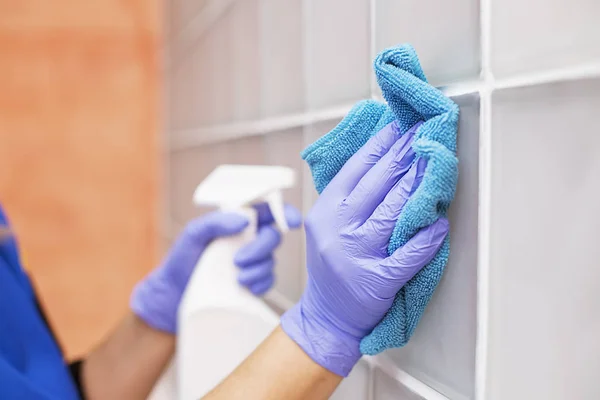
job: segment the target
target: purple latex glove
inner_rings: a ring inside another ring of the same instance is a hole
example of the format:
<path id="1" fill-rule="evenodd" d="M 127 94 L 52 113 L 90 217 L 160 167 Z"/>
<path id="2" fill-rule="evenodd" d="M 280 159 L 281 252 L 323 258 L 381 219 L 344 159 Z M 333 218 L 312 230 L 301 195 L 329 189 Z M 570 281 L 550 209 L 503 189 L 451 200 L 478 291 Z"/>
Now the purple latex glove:
<path id="1" fill-rule="evenodd" d="M 211 241 L 218 237 L 239 234 L 248 224 L 248 220 L 242 215 L 217 211 L 198 218 L 190 222 L 176 241 L 162 264 L 136 285 L 132 293 L 130 305 L 133 312 L 153 328 L 175 334 L 177 326 L 177 311 L 185 288 L 200 257 Z M 240 249 L 233 262 L 240 268 L 239 282 L 256 295 L 264 294 L 274 283 L 273 269 L 274 265 L 273 252 L 280 242 L 281 236 L 278 230 L 273 226 L 273 218 L 268 207 L 264 203 L 256 206 L 258 217 L 258 226 L 256 239 Z M 298 228 L 301 224 L 301 213 L 292 206 L 286 205 L 285 210 L 286 219 L 290 228 Z"/>
<path id="2" fill-rule="evenodd" d="M 421 182 L 426 166 L 424 158 L 414 163 L 415 155 L 411 146 L 413 135 L 408 133 L 400 138 L 391 123 L 372 138 L 349 160 L 325 189 L 307 216 L 305 224 L 306 231 L 308 283 L 300 301 L 282 317 L 282 328 L 315 362 L 338 375 L 347 376 L 360 357 L 359 344 L 362 338 L 371 332 L 391 306 L 399 289 L 434 258 L 449 230 L 448 220 L 442 219 L 418 232 L 407 244 L 388 257 L 387 249 L 390 238 L 403 205 Z"/>

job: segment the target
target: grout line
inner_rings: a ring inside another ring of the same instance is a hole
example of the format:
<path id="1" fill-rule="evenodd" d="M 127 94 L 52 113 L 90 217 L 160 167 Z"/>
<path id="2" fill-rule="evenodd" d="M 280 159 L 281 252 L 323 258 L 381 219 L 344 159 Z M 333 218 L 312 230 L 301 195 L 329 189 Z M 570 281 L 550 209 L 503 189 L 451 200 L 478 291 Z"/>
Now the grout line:
<path id="1" fill-rule="evenodd" d="M 492 0 L 481 0 L 480 7 L 480 28 L 481 44 L 481 74 L 485 83 L 493 82 L 493 77 L 491 74 L 491 48 L 492 38 L 491 23 L 492 25 L 491 12 Z"/>
<path id="2" fill-rule="evenodd" d="M 475 400 L 485 400 L 487 391 L 487 377 L 489 342 L 489 334 L 490 260 L 491 183 L 492 155 L 491 143 L 492 141 L 491 130 L 492 94 L 495 86 L 495 81 L 491 70 L 492 30 L 492 21 L 491 14 L 492 0 L 481 0 L 481 60 L 482 66 L 481 77 L 484 83 L 480 93 L 479 146 L 479 173 L 478 244 L 477 279 L 477 322 L 476 345 L 475 384 Z"/>
<path id="3" fill-rule="evenodd" d="M 375 367 L 376 367 L 414 393 L 428 400 L 450 400 L 445 396 L 411 375 L 397 367 L 389 358 L 383 355 L 378 355 L 376 356 L 363 356 L 363 358 L 371 367 L 373 372 Z"/>
<path id="4" fill-rule="evenodd" d="M 377 55 L 376 48 L 376 9 L 377 9 L 375 0 L 370 0 L 369 4 L 370 8 L 369 18 L 370 28 L 370 40 L 369 47 L 371 64 Z M 377 82 L 372 65 L 369 69 L 370 73 L 369 85 L 369 89 L 372 99 L 376 99 L 377 93 Z"/>
<path id="5" fill-rule="evenodd" d="M 250 121 L 243 121 L 236 123 L 220 125 L 204 128 L 176 131 L 171 133 L 171 151 L 176 151 L 199 146 L 221 142 L 244 137 L 260 135 L 304 126 L 319 122 L 343 118 L 354 105 L 348 104 L 330 108 L 320 111 L 293 114 Z"/>
<path id="6" fill-rule="evenodd" d="M 496 79 L 494 89 L 502 89 L 529 86 L 562 81 L 567 81 L 591 78 L 600 77 L 600 63 L 596 62 L 594 63 L 589 63 L 573 67 L 568 67 L 555 69 L 544 71 L 536 71 L 531 73 L 523 74 L 508 78 L 500 79 Z"/>
<path id="7" fill-rule="evenodd" d="M 313 123 L 341 119 L 350 111 L 354 104 L 345 104 L 317 111 L 311 111 L 261 119 L 237 122 L 194 129 L 175 130 L 171 134 L 171 141 L 170 145 L 171 151 L 178 151 L 199 146 L 252 136 L 261 135 L 293 128 L 302 127 Z M 440 88 L 445 95 L 452 97 L 481 92 L 483 84 L 474 80 L 445 86 Z M 384 101 L 378 95 L 372 95 L 375 100 Z"/>
<path id="8" fill-rule="evenodd" d="M 491 90 L 485 90 L 480 99 L 480 126 L 479 171 L 478 247 L 477 288 L 477 321 L 475 387 L 476 399 L 481 400 L 486 399 L 486 388 L 489 338 L 490 268 L 491 257 L 490 253 L 491 213 L 492 209 L 491 204 L 492 155 L 491 116 Z"/>
<path id="9" fill-rule="evenodd" d="M 444 95 L 448 97 L 456 97 L 469 94 L 477 93 L 481 92 L 485 84 L 479 79 L 470 80 L 444 86 L 438 87 L 439 91 L 440 89 Z"/>

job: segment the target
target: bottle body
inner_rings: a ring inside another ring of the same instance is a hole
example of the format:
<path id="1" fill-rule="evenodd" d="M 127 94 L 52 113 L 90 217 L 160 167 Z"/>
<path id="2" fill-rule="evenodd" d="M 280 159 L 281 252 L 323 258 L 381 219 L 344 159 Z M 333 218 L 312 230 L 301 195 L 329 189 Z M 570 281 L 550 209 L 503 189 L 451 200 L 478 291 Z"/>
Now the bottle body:
<path id="1" fill-rule="evenodd" d="M 262 342 L 279 323 L 279 317 L 261 299 L 257 298 L 237 283 L 238 270 L 234 263 L 234 256 L 241 247 L 252 240 L 256 233 L 256 216 L 253 209 L 245 209 L 244 214 L 250 219 L 250 224 L 241 235 L 217 239 L 206 248 L 196 267 L 184 294 L 178 315 L 179 323 L 176 355 L 179 399 L 183 400 L 200 398 L 206 394 L 229 374 Z"/>

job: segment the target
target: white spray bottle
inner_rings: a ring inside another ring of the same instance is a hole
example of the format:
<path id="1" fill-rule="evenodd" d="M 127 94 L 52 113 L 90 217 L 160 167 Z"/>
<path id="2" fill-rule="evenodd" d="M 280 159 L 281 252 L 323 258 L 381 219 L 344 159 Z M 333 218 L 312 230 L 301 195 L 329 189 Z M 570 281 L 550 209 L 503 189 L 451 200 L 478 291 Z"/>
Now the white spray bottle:
<path id="1" fill-rule="evenodd" d="M 238 250 L 256 236 L 257 213 L 250 205 L 256 202 L 266 202 L 281 232 L 288 231 L 281 190 L 294 186 L 295 173 L 291 168 L 272 166 L 222 165 L 215 169 L 197 188 L 194 195 L 195 205 L 218 206 L 222 211 L 237 212 L 247 216 L 250 222 L 244 232 L 237 236 L 220 238 L 211 243 L 204 252 L 196 267 L 183 296 L 178 315 L 178 331 L 176 359 L 178 399 L 183 400 L 199 399 L 210 391 L 240 364 L 270 333 L 279 324 L 279 316 L 260 300 L 237 283 L 238 270 L 233 261 Z"/>

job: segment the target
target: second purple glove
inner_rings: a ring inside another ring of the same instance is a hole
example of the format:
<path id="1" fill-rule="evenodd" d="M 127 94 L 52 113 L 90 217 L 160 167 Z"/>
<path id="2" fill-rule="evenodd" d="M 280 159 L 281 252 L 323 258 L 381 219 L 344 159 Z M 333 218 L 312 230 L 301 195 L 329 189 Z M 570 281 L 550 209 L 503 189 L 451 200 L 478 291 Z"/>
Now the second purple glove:
<path id="1" fill-rule="evenodd" d="M 247 226 L 248 222 L 243 216 L 233 213 L 213 212 L 190 222 L 176 241 L 162 264 L 153 271 L 135 287 L 131 297 L 130 306 L 134 313 L 153 328 L 171 333 L 176 333 L 177 311 L 184 291 L 195 267 L 204 250 L 217 237 L 238 234 Z M 264 204 L 256 205 L 258 222 L 258 229 L 256 238 L 240 250 L 234 260 L 240 271 L 238 281 L 256 295 L 264 294 L 274 283 L 273 269 L 274 265 L 273 253 L 282 238 L 279 232 L 273 225 L 273 218 L 268 207 Z M 285 213 L 289 228 L 298 228 L 302 221 L 300 211 L 286 204 Z"/>

